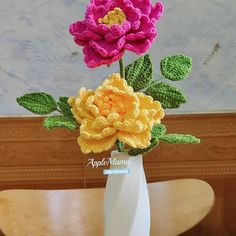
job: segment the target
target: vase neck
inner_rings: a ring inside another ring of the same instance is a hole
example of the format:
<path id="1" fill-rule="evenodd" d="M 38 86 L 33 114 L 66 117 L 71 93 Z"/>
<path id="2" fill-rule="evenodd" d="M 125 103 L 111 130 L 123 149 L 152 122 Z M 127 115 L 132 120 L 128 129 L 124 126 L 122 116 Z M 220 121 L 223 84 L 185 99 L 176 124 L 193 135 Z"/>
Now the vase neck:
<path id="1" fill-rule="evenodd" d="M 132 158 L 133 157 L 142 158 L 142 155 L 132 156 L 129 155 L 128 152 L 120 152 L 117 150 L 113 151 L 111 153 L 111 158 L 115 158 L 113 157 L 120 158 Z"/>
<path id="2" fill-rule="evenodd" d="M 111 166 L 116 167 L 120 169 L 125 168 L 130 168 L 128 167 L 133 166 L 134 163 L 137 163 L 134 165 L 137 165 L 141 167 L 143 166 L 143 162 L 142 155 L 135 156 L 131 156 L 126 152 L 124 152 L 112 151 L 111 156 Z"/>

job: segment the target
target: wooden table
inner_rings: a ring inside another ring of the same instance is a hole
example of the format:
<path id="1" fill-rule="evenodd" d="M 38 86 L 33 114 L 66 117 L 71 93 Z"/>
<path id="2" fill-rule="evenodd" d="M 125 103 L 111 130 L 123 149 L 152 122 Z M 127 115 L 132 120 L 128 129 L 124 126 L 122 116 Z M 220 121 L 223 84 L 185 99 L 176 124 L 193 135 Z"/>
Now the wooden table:
<path id="1" fill-rule="evenodd" d="M 104 189 L 83 189 L 81 190 L 19 190 L 11 190 L 0 192 L 0 227 L 7 236 L 98 236 L 103 235 L 103 219 L 102 212 Z M 151 236 L 170 236 L 179 235 L 197 224 L 209 213 L 214 203 L 214 193 L 211 187 L 206 183 L 200 180 L 188 179 L 183 180 L 178 180 L 149 184 L 149 190 L 151 206 Z"/>

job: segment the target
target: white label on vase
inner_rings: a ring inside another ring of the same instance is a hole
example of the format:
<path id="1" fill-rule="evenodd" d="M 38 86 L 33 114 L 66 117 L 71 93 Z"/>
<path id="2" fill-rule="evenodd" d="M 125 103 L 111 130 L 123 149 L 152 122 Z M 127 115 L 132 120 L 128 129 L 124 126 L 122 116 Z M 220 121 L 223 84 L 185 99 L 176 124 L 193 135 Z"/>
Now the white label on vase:
<path id="1" fill-rule="evenodd" d="M 110 175 L 125 174 L 130 174 L 130 169 L 105 169 L 107 170 L 103 170 L 103 174 L 106 175 Z"/>

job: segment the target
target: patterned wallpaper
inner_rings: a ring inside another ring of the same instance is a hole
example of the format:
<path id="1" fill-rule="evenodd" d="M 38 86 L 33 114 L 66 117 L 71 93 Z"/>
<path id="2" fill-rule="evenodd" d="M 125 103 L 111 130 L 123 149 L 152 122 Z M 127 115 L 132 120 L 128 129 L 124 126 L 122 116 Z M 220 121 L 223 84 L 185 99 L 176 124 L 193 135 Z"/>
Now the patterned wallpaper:
<path id="1" fill-rule="evenodd" d="M 56 97 L 60 95 L 75 95 L 82 85 L 93 89 L 104 80 L 109 73 L 118 70 L 118 65 L 114 64 L 109 70 L 105 67 L 90 70 L 86 68 L 81 51 L 73 42 L 68 32 L 69 23 L 83 17 L 85 8 L 88 0 L 1 0 L 0 5 L 0 115 L 27 115 L 31 114 L 16 105 L 15 98 L 27 92 L 38 91 L 48 91 Z M 236 0 L 181 0 L 175 1 L 163 0 L 166 9 L 165 16 L 159 24 L 159 37 L 151 51 L 155 67 L 155 77 L 159 75 L 159 59 L 166 55 L 181 52 L 192 56 L 194 61 L 193 72 L 189 80 L 176 83 L 176 86 L 184 90 L 189 98 L 189 103 L 181 107 L 181 109 L 168 111 L 169 113 L 190 112 L 207 112 L 227 110 L 236 110 L 236 65 L 235 61 L 236 55 Z M 135 57 L 132 53 L 126 53 L 126 59 L 127 63 Z"/>

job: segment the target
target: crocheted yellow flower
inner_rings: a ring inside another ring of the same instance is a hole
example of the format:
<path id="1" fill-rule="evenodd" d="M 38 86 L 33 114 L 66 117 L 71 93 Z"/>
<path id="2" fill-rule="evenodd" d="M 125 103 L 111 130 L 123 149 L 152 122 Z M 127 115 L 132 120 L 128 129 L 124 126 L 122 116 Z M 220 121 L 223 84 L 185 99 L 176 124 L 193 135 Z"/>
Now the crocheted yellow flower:
<path id="1" fill-rule="evenodd" d="M 79 124 L 81 124 L 80 129 L 80 134 L 78 141 L 83 153 L 87 154 L 91 152 L 98 153 L 106 151 L 112 147 L 118 139 L 120 141 L 134 148 L 145 148 L 150 145 L 151 135 L 151 131 L 154 124 L 159 123 L 164 116 L 164 112 L 159 101 L 153 101 L 152 97 L 144 95 L 143 93 L 135 93 L 132 87 L 128 86 L 126 80 L 120 77 L 120 74 L 111 74 L 108 79 L 104 81 L 103 85 L 97 88 L 95 91 L 82 88 L 79 92 L 77 97 L 70 97 L 68 101 L 72 108 L 72 113 Z"/>

